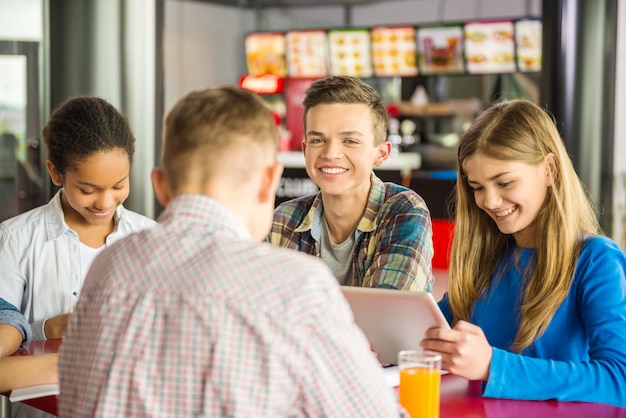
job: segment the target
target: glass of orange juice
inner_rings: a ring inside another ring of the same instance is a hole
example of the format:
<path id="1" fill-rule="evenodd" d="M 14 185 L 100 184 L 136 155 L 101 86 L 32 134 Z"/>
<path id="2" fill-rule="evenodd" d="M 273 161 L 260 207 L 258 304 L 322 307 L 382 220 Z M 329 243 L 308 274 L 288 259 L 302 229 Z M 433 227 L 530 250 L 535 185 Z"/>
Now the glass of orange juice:
<path id="1" fill-rule="evenodd" d="M 398 366 L 400 374 L 399 395 L 399 399 L 401 404 L 412 418 L 439 418 L 440 396 L 441 362 L 441 355 L 433 352 L 418 350 L 406 350 L 400 352 L 398 356 Z"/>

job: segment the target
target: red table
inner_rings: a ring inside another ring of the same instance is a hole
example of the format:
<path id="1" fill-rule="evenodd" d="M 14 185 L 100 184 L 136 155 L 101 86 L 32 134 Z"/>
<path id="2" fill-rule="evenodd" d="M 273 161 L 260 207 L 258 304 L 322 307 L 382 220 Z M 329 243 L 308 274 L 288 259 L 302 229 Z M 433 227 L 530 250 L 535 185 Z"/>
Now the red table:
<path id="1" fill-rule="evenodd" d="M 480 382 L 469 382 L 465 379 L 452 375 L 443 375 L 441 383 L 441 395 L 440 418 L 579 418 L 626 418 L 626 409 L 598 403 L 561 402 L 551 401 L 520 401 L 499 399 L 483 398 L 480 393 Z M 57 352 L 62 340 L 34 341 L 27 350 L 19 350 L 15 355 L 30 355 Z M 57 396 L 48 396 L 40 398 L 27 400 L 22 402 L 55 415 L 57 410 Z"/>
<path id="2" fill-rule="evenodd" d="M 524 401 L 484 398 L 480 395 L 481 382 L 473 381 L 469 382 L 462 378 L 452 375 L 443 375 L 441 384 L 440 418 L 480 418 L 484 417 L 493 418 L 541 418 L 545 417 L 552 418 L 626 418 L 626 409 L 598 403 L 563 402 L 551 401 Z"/>

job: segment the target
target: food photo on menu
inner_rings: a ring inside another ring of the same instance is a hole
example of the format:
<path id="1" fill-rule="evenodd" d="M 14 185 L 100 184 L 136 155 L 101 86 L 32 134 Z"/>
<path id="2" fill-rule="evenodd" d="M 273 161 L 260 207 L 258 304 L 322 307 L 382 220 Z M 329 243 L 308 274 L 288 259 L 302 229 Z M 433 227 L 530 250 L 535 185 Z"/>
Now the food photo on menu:
<path id="1" fill-rule="evenodd" d="M 463 36 L 463 27 L 460 25 L 446 25 L 448 26 L 420 27 L 417 31 L 417 53 L 419 66 L 421 74 L 439 74 L 462 73 L 465 71 L 465 67 L 462 42 Z"/>
<path id="2" fill-rule="evenodd" d="M 247 69 L 249 74 L 254 76 L 273 75 L 280 77 L 285 77 L 287 73 L 285 43 L 285 36 L 281 33 L 249 33 L 245 39 L 245 49 Z"/>
<path id="3" fill-rule="evenodd" d="M 287 61 L 288 73 L 290 77 L 305 78 L 316 78 L 328 76 L 328 57 L 327 36 L 325 31 L 321 30 L 310 30 L 308 31 L 289 31 L 286 35 Z"/>
<path id="4" fill-rule="evenodd" d="M 345 75 L 359 77 L 372 77 L 373 71 L 371 56 L 371 44 L 370 33 L 368 29 L 337 29 L 339 30 L 329 30 L 328 35 L 330 62 L 331 73 L 334 75 Z"/>
<path id="5" fill-rule="evenodd" d="M 372 61 L 374 68 L 374 74 L 378 77 L 413 76 L 417 76 L 418 72 L 416 57 L 416 29 L 413 27 L 376 27 L 371 29 Z"/>
<path id="6" fill-rule="evenodd" d="M 541 70 L 542 58 L 542 23 L 540 19 L 524 19 L 515 22 L 515 33 L 516 43 L 517 61 L 518 69 L 523 72 L 537 72 Z"/>
<path id="7" fill-rule="evenodd" d="M 467 72 L 471 74 L 492 73 L 510 73 L 516 71 L 515 52 L 515 44 L 513 34 L 514 29 L 512 21 L 494 21 L 490 22 L 476 22 L 466 23 L 464 28 L 465 42 L 464 41 Z"/>

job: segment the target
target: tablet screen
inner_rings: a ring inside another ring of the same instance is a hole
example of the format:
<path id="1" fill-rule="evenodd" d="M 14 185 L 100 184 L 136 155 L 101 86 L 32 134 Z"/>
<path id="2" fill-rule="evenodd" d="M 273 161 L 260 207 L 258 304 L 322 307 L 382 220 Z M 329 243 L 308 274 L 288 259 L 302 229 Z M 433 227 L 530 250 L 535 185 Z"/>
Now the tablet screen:
<path id="1" fill-rule="evenodd" d="M 380 362 L 396 364 L 399 351 L 411 349 L 419 349 L 426 330 L 432 327 L 439 327 L 450 328 L 448 323 L 433 297 L 429 292 L 413 292 L 388 289 L 378 289 L 342 286 L 341 289 L 353 312 L 356 324 L 362 329 L 372 346 L 378 353 Z"/>

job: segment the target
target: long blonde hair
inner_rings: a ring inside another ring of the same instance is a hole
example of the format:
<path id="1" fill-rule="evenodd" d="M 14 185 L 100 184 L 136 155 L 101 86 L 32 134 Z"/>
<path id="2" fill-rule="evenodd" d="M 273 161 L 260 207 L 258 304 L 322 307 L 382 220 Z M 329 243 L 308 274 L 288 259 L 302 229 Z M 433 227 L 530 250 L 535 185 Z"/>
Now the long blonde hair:
<path id="1" fill-rule="evenodd" d="M 462 137 L 458 151 L 458 179 L 456 189 L 456 201 L 455 232 L 450 260 L 448 294 L 455 323 L 459 320 L 468 320 L 475 304 L 500 272 L 496 271 L 497 261 L 514 242 L 512 236 L 501 233 L 492 219 L 476 205 L 472 190 L 468 184 L 464 164 L 468 158 L 478 152 L 488 157 L 503 161 L 517 161 L 536 166 L 550 153 L 554 154 L 556 168 L 542 209 L 536 218 L 536 256 L 531 265 L 521 269 L 527 284 L 522 297 L 519 327 L 511 349 L 520 353 L 545 331 L 557 309 L 568 294 L 579 255 L 586 234 L 600 234 L 601 230 L 585 188 L 576 173 L 552 117 L 536 104 L 525 100 L 512 100 L 496 104 L 483 112 Z"/>

